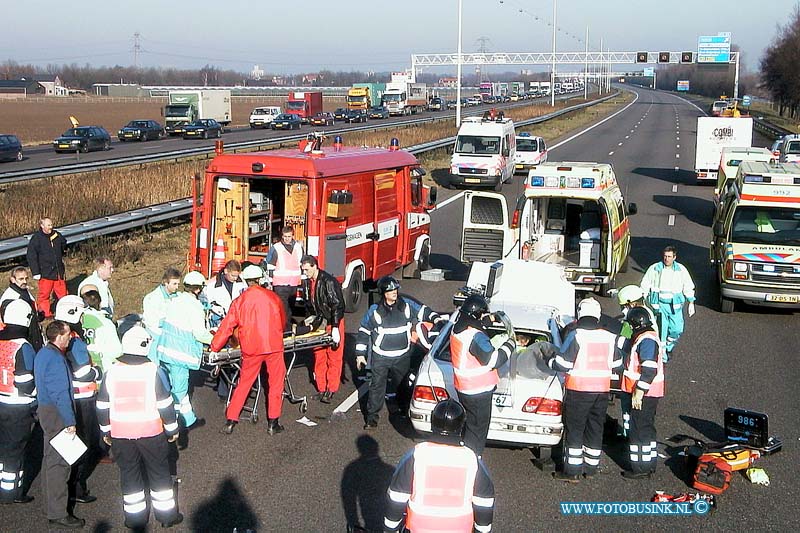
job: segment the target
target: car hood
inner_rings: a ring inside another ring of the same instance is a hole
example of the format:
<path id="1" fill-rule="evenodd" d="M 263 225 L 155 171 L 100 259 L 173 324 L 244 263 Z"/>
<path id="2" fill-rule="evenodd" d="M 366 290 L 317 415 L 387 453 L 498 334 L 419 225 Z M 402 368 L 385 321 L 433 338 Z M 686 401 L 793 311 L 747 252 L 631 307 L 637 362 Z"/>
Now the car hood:
<path id="1" fill-rule="evenodd" d="M 57 138 L 54 140 L 60 142 L 66 141 L 79 140 L 88 140 L 88 137 L 76 136 L 61 136 Z"/>

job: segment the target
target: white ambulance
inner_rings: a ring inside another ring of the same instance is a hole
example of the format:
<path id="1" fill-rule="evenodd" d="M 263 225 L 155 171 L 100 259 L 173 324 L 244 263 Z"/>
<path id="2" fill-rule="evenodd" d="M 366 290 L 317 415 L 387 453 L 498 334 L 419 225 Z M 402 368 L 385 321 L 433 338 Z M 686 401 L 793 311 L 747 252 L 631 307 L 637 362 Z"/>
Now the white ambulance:
<path id="1" fill-rule="evenodd" d="M 564 267 L 567 279 L 579 290 L 599 292 L 604 295 L 613 288 L 617 274 L 627 269 L 631 243 L 628 215 L 636 213 L 636 204 L 626 206 L 611 165 L 606 163 L 572 162 L 549 162 L 532 168 L 525 182 L 524 193 L 519 197 L 511 219 L 504 195 L 487 192 L 466 192 L 460 257 L 463 262 L 492 262 L 507 258 L 519 258 L 557 264 Z"/>
<path id="2" fill-rule="evenodd" d="M 492 110 L 479 117 L 466 117 L 460 126 L 451 160 L 450 175 L 450 183 L 457 186 L 476 187 L 492 187 L 497 191 L 501 190 L 503 183 L 512 179 L 514 174 L 516 147 L 514 122 L 504 117 L 503 113 Z"/>
<path id="3" fill-rule="evenodd" d="M 781 164 L 745 161 L 739 167 L 734 186 L 726 190 L 720 200 L 721 212 L 713 224 L 713 238 L 710 249 L 710 261 L 715 265 L 720 286 L 720 310 L 724 313 L 733 312 L 736 300 L 758 305 L 785 307 L 800 307 L 800 165 L 788 163 Z"/>

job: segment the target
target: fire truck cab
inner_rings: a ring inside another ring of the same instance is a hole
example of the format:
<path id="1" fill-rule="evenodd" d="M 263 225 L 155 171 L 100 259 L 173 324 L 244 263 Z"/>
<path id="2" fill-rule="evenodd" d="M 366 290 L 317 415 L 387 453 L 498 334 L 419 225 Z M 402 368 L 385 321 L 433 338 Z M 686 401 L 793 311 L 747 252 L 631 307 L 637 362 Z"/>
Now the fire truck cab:
<path id="1" fill-rule="evenodd" d="M 194 179 L 192 225 L 189 266 L 207 276 L 213 275 L 221 267 L 223 250 L 225 261 L 233 259 L 258 263 L 265 258 L 272 243 L 279 241 L 282 227 L 292 226 L 306 253 L 317 257 L 321 267 L 341 281 L 348 311 L 355 311 L 363 293 L 364 283 L 393 273 L 402 266 L 405 277 L 417 276 L 430 265 L 430 211 L 435 206 L 436 188 L 423 185 L 422 177 L 425 173 L 414 156 L 396 148 L 347 148 L 336 142 L 333 148 L 309 150 L 290 149 L 225 155 L 218 144 L 217 155 L 206 168 L 205 177 Z"/>

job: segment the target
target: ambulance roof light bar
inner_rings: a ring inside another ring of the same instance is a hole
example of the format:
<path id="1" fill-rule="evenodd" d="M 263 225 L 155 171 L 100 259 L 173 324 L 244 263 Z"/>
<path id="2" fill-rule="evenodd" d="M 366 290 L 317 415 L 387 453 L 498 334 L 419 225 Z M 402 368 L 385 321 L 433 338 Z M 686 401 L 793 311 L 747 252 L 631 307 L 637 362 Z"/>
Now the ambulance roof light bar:
<path id="1" fill-rule="evenodd" d="M 749 185 L 754 184 L 759 185 L 763 184 L 780 185 L 800 185 L 800 176 L 762 175 L 748 175 L 750 174 L 744 176 L 744 183 Z"/>
<path id="2" fill-rule="evenodd" d="M 592 177 L 566 176 L 531 176 L 529 182 L 529 187 L 535 187 L 558 188 L 563 189 L 567 188 L 572 189 L 595 189 L 597 182 L 596 178 Z"/>

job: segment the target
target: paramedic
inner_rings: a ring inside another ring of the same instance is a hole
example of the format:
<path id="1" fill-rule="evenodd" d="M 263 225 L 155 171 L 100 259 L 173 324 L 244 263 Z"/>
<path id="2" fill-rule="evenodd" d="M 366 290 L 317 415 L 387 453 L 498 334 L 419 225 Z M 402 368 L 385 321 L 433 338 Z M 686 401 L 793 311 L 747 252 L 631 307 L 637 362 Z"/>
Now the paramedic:
<path id="1" fill-rule="evenodd" d="M 262 263 L 262 268 L 268 269 L 271 278 L 274 292 L 281 298 L 288 322 L 284 325 L 286 331 L 290 329 L 292 303 L 295 299 L 297 291 L 301 281 L 301 266 L 300 262 L 304 254 L 302 244 L 294 239 L 294 230 L 292 226 L 287 226 L 282 229 L 281 236 L 281 241 L 272 245 L 267 256 Z"/>

